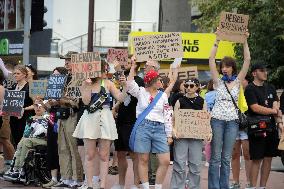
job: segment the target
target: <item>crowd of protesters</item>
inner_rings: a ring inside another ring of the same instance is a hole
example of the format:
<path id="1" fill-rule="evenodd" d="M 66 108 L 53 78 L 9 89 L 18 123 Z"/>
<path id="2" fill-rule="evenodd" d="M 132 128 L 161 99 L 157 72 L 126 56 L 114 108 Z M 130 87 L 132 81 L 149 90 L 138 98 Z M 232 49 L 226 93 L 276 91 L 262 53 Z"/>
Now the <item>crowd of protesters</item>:
<path id="1" fill-rule="evenodd" d="M 250 66 L 250 53 L 247 41 L 243 43 L 243 63 L 241 69 L 238 73 L 236 62 L 232 57 L 224 57 L 217 68 L 215 58 L 220 40 L 216 40 L 213 45 L 209 59 L 209 65 L 212 77 L 208 84 L 206 95 L 202 96 L 200 91 L 204 89 L 197 78 L 193 78 L 186 80 L 179 80 L 177 76 L 178 68 L 171 67 L 170 72 L 167 78 L 161 78 L 158 72 L 160 64 L 156 61 L 150 60 L 144 63 L 144 78 L 137 76 L 140 65 L 133 56 L 129 56 L 128 62 L 114 77 L 109 78 L 110 65 L 102 59 L 100 77 L 86 79 L 80 88 L 81 98 L 72 98 L 65 95 L 59 100 L 49 99 L 31 98 L 29 94 L 29 82 L 38 78 L 36 71 L 31 65 L 24 66 L 18 65 L 14 67 L 0 60 L 0 83 L 0 100 L 2 105 L 5 90 L 25 91 L 24 110 L 22 117 L 1 116 L 0 131 L 0 146 L 4 153 L 5 163 L 2 175 L 7 181 L 25 181 L 25 172 L 23 166 L 28 150 L 38 145 L 47 145 L 47 152 L 46 161 L 51 174 L 50 182 L 42 184 L 43 188 L 66 187 L 88 189 L 106 188 L 111 146 L 113 142 L 117 156 L 118 183 L 111 189 L 124 189 L 128 165 L 127 156 L 132 159 L 134 180 L 131 189 L 141 188 L 148 189 L 153 182 L 155 189 L 161 189 L 172 158 L 173 168 L 170 185 L 170 189 L 196 189 L 200 188 L 203 149 L 205 145 L 206 162 L 209 167 L 208 174 L 208 189 L 238 189 L 242 187 L 239 180 L 240 168 L 240 154 L 244 155 L 247 181 L 245 188 L 265 188 L 269 177 L 272 158 L 278 155 L 279 136 L 284 134 L 282 114 L 283 108 L 283 93 L 280 101 L 273 86 L 267 83 L 267 70 L 264 64 L 258 63 Z M 181 138 L 175 126 L 175 111 L 180 109 L 205 110 L 211 113 L 211 127 L 212 131 L 204 140 L 191 138 Z M 255 131 L 248 128 L 244 130 L 239 129 L 239 112 L 241 108 L 236 106 L 242 94 L 248 106 L 247 115 L 256 121 L 256 126 L 260 122 L 268 128 Z M 65 67 L 58 67 L 54 69 L 52 74 L 67 75 L 66 87 L 72 81 L 71 62 L 71 55 L 77 52 L 69 52 L 60 58 L 65 59 Z M 229 183 L 230 165 L 232 165 L 233 183 Z M 247 75 L 251 76 L 252 80 L 247 84 Z M 14 84 L 8 85 L 12 78 Z M 257 180 L 260 171 L 259 185 Z M 219 29 L 216 33 L 218 39 Z"/>

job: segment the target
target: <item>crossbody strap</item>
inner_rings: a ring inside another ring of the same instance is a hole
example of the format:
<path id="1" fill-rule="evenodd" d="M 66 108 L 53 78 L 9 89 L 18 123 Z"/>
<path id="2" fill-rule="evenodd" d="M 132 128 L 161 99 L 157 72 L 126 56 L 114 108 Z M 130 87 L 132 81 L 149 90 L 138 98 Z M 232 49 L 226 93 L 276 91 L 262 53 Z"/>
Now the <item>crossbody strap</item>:
<path id="1" fill-rule="evenodd" d="M 140 113 L 137 119 L 137 122 L 139 122 L 138 124 L 145 119 L 145 118 L 153 108 L 156 104 L 162 95 L 164 93 L 161 91 L 160 90 L 153 100 L 141 114 Z"/>
<path id="2" fill-rule="evenodd" d="M 133 127 L 130 137 L 129 142 L 129 146 L 132 151 L 134 151 L 134 146 L 136 131 L 141 122 L 142 122 L 153 108 L 161 97 L 163 93 L 164 92 L 160 91 L 158 93 L 153 100 L 142 113 L 140 113 Z"/>
<path id="3" fill-rule="evenodd" d="M 231 97 L 233 103 L 237 111 L 240 111 L 235 101 L 228 88 L 224 80 L 224 84 L 227 91 Z"/>

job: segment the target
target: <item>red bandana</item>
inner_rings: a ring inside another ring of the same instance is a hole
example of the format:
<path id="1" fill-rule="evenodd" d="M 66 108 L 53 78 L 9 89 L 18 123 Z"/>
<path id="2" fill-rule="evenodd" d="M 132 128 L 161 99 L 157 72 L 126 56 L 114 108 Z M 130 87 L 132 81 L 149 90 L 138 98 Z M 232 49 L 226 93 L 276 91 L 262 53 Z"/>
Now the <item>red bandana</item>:
<path id="1" fill-rule="evenodd" d="M 147 84 L 151 82 L 151 81 L 159 76 L 158 72 L 154 71 L 155 70 L 151 70 L 147 72 L 144 77 L 144 83 Z"/>

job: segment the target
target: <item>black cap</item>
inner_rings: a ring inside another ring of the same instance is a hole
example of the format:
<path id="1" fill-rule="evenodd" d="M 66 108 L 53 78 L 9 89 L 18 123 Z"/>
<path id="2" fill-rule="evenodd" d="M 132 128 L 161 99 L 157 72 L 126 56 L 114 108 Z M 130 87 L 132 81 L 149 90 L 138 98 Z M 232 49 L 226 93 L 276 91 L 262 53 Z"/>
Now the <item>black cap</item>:
<path id="1" fill-rule="evenodd" d="M 74 54 L 78 54 L 78 52 L 72 51 L 68 51 L 67 54 L 66 54 L 62 56 L 60 56 L 60 59 L 71 59 L 71 55 Z"/>
<path id="2" fill-rule="evenodd" d="M 199 85 L 200 83 L 198 79 L 196 78 L 192 78 L 187 80 L 186 79 L 185 83 L 195 83 L 193 84 Z"/>
<path id="3" fill-rule="evenodd" d="M 254 64 L 251 66 L 251 72 L 250 70 L 251 73 L 258 69 L 265 69 L 268 67 L 264 64 L 258 63 Z"/>

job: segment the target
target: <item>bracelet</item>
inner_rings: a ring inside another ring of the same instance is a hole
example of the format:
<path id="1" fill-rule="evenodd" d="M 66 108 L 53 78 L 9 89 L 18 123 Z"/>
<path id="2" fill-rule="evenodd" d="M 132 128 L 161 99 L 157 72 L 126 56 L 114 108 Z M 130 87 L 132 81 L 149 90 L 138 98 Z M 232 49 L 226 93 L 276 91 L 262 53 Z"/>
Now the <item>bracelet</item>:
<path id="1" fill-rule="evenodd" d="M 218 44 L 214 43 L 214 47 L 218 47 Z"/>

